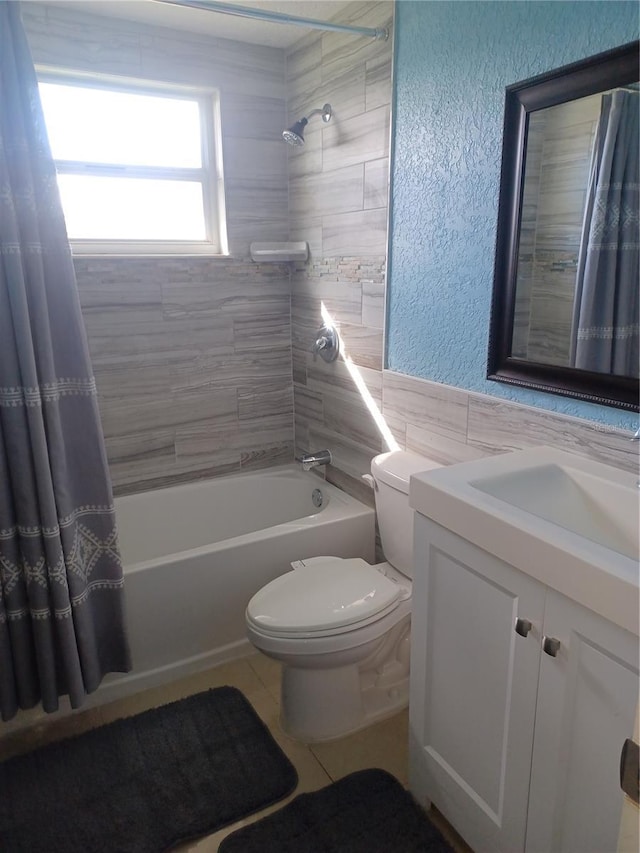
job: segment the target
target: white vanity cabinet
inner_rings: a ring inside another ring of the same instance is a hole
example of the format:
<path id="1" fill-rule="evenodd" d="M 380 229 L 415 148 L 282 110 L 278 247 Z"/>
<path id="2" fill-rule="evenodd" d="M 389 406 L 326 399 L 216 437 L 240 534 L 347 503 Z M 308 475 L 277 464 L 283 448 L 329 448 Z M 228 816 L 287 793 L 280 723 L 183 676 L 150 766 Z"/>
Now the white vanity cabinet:
<path id="1" fill-rule="evenodd" d="M 619 762 L 624 739 L 633 735 L 638 696 L 638 638 L 425 517 L 416 514 L 413 596 L 410 720 L 410 788 L 420 803 L 432 801 L 474 850 L 537 853 L 615 853 L 624 798 L 619 786 Z"/>

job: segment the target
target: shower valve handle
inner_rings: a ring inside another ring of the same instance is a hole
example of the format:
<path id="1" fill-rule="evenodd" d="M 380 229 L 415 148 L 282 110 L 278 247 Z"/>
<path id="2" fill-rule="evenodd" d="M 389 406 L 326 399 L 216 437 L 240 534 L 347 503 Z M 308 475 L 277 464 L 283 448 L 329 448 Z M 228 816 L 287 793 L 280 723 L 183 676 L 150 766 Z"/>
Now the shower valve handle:
<path id="1" fill-rule="evenodd" d="M 315 343 L 312 348 L 313 355 L 315 361 L 317 358 L 317 354 L 324 349 L 329 345 L 329 341 L 327 337 L 323 335 L 317 339 Z"/>
<path id="2" fill-rule="evenodd" d="M 337 331 L 334 327 L 325 325 L 318 331 L 316 339 L 311 348 L 313 354 L 314 362 L 317 358 L 318 353 L 325 362 L 330 363 L 334 361 L 338 358 L 340 345 L 339 336 Z"/>

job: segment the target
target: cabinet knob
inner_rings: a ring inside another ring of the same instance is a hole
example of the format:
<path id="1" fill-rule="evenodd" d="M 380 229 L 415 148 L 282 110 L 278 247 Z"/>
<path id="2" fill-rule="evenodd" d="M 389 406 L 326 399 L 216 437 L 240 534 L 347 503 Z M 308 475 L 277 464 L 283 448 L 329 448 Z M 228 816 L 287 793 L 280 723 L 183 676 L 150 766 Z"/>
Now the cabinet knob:
<path id="1" fill-rule="evenodd" d="M 623 792 L 636 804 L 640 804 L 640 746 L 630 739 L 626 739 L 623 746 L 620 761 L 620 786 Z"/>
<path id="2" fill-rule="evenodd" d="M 532 628 L 532 623 L 528 620 L 523 618 L 517 617 L 515 623 L 515 632 L 521 636 L 526 637 Z"/>
<path id="3" fill-rule="evenodd" d="M 557 639 L 552 637 L 544 636 L 542 644 L 543 651 L 550 656 L 556 657 L 561 645 L 560 641 Z"/>

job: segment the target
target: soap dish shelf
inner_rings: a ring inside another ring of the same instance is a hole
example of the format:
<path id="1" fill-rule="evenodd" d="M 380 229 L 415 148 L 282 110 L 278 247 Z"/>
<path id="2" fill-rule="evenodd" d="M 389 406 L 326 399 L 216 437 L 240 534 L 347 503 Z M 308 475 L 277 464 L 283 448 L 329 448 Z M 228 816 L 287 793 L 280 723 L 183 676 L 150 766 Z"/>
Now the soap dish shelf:
<path id="1" fill-rule="evenodd" d="M 305 262 L 309 255 L 308 242 L 254 242 L 250 244 L 250 252 L 252 260 L 259 263 L 277 263 L 297 261 Z"/>

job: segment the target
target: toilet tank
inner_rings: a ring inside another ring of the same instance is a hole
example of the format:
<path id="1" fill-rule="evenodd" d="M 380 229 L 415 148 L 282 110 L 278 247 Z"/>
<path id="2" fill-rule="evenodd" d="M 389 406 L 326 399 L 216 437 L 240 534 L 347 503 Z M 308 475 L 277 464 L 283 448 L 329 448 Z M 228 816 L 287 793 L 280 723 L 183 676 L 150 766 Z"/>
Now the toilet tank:
<path id="1" fill-rule="evenodd" d="M 409 504 L 409 480 L 411 475 L 434 468 L 441 467 L 437 462 L 406 451 L 392 451 L 377 456 L 372 460 L 371 469 L 375 484 L 375 501 L 382 546 L 386 560 L 408 578 L 413 577 L 413 511 Z"/>

